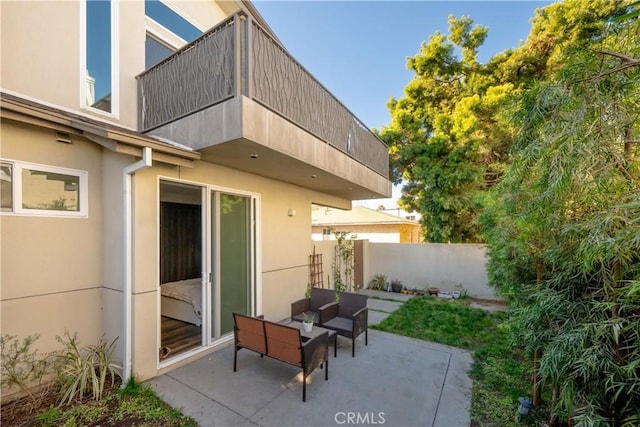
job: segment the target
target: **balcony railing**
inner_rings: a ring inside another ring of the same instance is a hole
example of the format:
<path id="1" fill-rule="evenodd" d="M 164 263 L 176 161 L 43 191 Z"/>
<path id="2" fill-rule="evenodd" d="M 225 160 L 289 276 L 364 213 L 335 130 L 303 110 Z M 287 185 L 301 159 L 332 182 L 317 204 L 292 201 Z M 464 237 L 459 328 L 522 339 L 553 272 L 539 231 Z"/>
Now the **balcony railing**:
<path id="1" fill-rule="evenodd" d="M 163 61 L 138 76 L 139 106 L 139 121 L 142 131 L 146 132 L 237 96 L 243 95 L 259 103 L 385 177 L 389 176 L 387 146 L 375 135 L 303 67 L 275 40 L 259 25 L 240 11 Z"/>

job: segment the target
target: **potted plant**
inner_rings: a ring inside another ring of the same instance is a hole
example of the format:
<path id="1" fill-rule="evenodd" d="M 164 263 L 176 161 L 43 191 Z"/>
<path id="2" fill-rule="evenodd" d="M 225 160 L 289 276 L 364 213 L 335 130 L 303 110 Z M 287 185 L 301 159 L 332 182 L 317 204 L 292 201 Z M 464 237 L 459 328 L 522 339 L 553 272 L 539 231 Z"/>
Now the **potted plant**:
<path id="1" fill-rule="evenodd" d="M 383 291 L 387 290 L 386 289 L 387 277 L 383 274 L 379 273 L 374 276 L 369 285 L 369 289 Z"/>
<path id="2" fill-rule="evenodd" d="M 457 285 L 456 284 L 454 292 L 453 290 L 452 293 L 453 298 L 457 298 L 456 299 L 464 297 L 467 295 L 467 291 L 466 290 L 461 283 Z"/>
<path id="3" fill-rule="evenodd" d="M 303 326 L 303 330 L 306 332 L 311 332 L 312 330 L 315 317 L 314 313 L 306 312 L 305 311 L 302 315 L 303 320 L 302 324 Z"/>
<path id="4" fill-rule="evenodd" d="M 403 289 L 402 281 L 397 279 L 391 281 L 391 287 L 392 291 L 397 293 L 401 293 Z"/>

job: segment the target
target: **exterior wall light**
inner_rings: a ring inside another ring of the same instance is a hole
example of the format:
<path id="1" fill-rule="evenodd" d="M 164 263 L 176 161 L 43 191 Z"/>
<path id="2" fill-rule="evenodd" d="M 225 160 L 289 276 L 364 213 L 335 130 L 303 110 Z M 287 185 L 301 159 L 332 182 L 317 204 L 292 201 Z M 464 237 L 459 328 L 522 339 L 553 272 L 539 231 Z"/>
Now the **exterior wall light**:
<path id="1" fill-rule="evenodd" d="M 523 397 L 519 397 L 518 400 L 519 404 L 517 412 L 518 412 L 518 421 L 523 421 L 524 418 L 529 414 L 530 410 L 534 408 L 534 406 L 532 402 L 527 398 Z"/>

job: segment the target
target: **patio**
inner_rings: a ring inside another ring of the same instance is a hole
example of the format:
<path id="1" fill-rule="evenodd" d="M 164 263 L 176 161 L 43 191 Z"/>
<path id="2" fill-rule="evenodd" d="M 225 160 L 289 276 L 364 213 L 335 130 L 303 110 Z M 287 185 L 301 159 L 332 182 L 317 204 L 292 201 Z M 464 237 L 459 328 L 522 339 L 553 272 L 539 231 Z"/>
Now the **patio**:
<path id="1" fill-rule="evenodd" d="M 233 345 L 229 346 L 150 381 L 151 385 L 163 400 L 191 416 L 202 426 L 321 426 L 359 424 L 383 424 L 389 426 L 434 426 L 451 427 L 468 426 L 470 422 L 469 412 L 471 388 L 471 381 L 467 374 L 472 362 L 471 354 L 463 350 L 369 329 L 369 345 L 365 348 L 363 336 L 358 340 L 355 359 L 350 356 L 350 341 L 339 337 L 338 357 L 329 359 L 329 380 L 324 382 L 324 372 L 318 369 L 312 374 L 307 385 L 307 403 L 302 402 L 299 369 L 246 350 L 238 352 L 238 371 L 233 373 Z M 402 303 L 369 298 L 370 324 L 378 322 Z"/>

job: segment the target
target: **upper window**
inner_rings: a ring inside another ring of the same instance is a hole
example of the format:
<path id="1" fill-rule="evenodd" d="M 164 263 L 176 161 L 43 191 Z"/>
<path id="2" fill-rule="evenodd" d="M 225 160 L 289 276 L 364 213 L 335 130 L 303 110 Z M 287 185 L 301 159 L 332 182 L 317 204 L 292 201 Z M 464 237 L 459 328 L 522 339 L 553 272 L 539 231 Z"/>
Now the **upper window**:
<path id="1" fill-rule="evenodd" d="M 145 70 L 150 68 L 169 56 L 175 51 L 164 44 L 160 42 L 153 37 L 147 34 L 145 44 Z"/>
<path id="2" fill-rule="evenodd" d="M 0 208 L 2 212 L 11 212 L 19 214 L 47 215 L 58 216 L 88 216 L 88 194 L 87 187 L 88 183 L 87 172 L 63 168 L 18 162 L 2 161 L 0 164 L 2 192 Z"/>
<path id="3" fill-rule="evenodd" d="M 178 14 L 161 2 L 157 0 L 145 0 L 145 13 L 147 17 L 147 34 L 145 44 L 145 69 L 150 68 L 168 57 L 185 44 L 192 41 L 202 34 L 201 31 Z"/>
<path id="4" fill-rule="evenodd" d="M 152 19 L 167 29 L 187 42 L 190 42 L 202 34 L 200 30 L 160 1 L 156 0 L 145 0 L 145 14 Z"/>
<path id="5" fill-rule="evenodd" d="M 115 80 L 114 65 L 115 46 L 114 29 L 116 1 L 106 0 L 86 0 L 85 7 L 85 66 L 86 70 L 85 85 L 85 105 L 90 107 L 110 113 L 114 113 L 113 97 Z"/>

